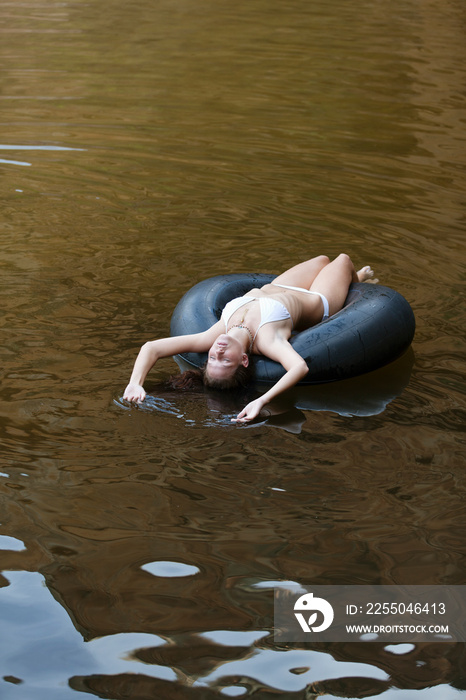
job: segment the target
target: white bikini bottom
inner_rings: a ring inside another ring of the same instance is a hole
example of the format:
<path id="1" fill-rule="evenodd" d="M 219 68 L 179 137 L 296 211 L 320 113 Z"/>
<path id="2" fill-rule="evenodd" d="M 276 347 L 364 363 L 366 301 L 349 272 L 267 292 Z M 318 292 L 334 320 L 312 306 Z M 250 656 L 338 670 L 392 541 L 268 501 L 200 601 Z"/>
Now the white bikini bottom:
<path id="1" fill-rule="evenodd" d="M 323 316 L 321 320 L 324 321 L 329 318 L 329 303 L 326 297 L 321 293 L 303 288 L 280 284 L 272 282 L 271 284 L 274 286 L 280 287 L 294 291 L 303 292 L 310 294 L 316 295 L 320 297 L 322 301 L 324 310 Z"/>

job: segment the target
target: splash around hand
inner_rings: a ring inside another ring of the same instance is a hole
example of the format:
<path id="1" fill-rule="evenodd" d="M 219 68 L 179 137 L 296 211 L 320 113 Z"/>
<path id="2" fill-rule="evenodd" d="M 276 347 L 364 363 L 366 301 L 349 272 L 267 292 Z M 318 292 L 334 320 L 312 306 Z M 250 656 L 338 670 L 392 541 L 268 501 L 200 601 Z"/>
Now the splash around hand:
<path id="1" fill-rule="evenodd" d="M 138 403 L 143 402 L 146 396 L 146 393 L 144 389 L 141 385 L 129 383 L 123 395 L 123 399 L 129 402 Z"/>
<path id="2" fill-rule="evenodd" d="M 260 397 L 251 402 L 239 413 L 237 417 L 232 419 L 232 422 L 243 423 L 249 422 L 258 416 L 265 402 L 264 402 L 262 397 Z"/>

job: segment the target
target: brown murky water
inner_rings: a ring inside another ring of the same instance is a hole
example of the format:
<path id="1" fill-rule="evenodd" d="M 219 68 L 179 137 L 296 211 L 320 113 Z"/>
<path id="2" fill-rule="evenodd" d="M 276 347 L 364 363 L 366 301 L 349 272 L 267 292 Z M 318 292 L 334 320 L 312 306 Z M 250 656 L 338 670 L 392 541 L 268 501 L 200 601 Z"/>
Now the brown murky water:
<path id="1" fill-rule="evenodd" d="M 0 502 L 1 697 L 49 700 L 81 697 L 203 699 L 239 696 L 267 698 L 361 697 L 455 699 L 466 689 L 464 644 L 415 644 L 398 654 L 376 643 L 311 645 L 286 649 L 274 645 L 272 591 L 256 586 L 267 582 L 465 584 L 464 433 L 464 264 L 466 16 L 462 3 L 451 0 L 291 2 L 95 1 L 31 2 L 0 2 L 0 115 L 2 344 Z M 412 353 L 380 372 L 334 387 L 316 387 L 287 399 L 280 415 L 261 425 L 243 428 L 229 424 L 238 406 L 227 398 L 159 392 L 157 384 L 176 369 L 171 359 L 161 362 L 149 378 L 153 393 L 145 409 L 130 409 L 119 401 L 140 343 L 168 333 L 170 315 L 181 294 L 205 276 L 240 271 L 278 271 L 308 256 L 349 252 L 358 264 L 372 263 L 383 283 L 396 288 L 411 302 L 418 324 Z"/>

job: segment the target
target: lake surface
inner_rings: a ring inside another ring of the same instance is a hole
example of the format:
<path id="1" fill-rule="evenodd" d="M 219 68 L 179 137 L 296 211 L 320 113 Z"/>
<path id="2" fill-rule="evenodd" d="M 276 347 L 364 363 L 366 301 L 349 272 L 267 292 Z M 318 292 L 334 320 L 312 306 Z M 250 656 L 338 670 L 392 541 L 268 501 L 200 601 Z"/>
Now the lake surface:
<path id="1" fill-rule="evenodd" d="M 316 697 L 450 700 L 465 696 L 465 644 L 436 642 L 388 648 L 378 643 L 279 645 L 273 639 L 273 586 L 280 581 L 314 584 L 464 584 L 466 580 L 464 444 L 465 406 L 464 276 L 466 12 L 458 0 L 366 1 L 164 0 L 47 2 L 0 2 L 0 114 L 2 347 L 0 493 L 0 696 L 6 700 L 64 700 L 81 697 L 184 700 L 245 697 L 309 700 Z M 140 344 L 167 335 L 173 306 L 192 285 L 209 276 L 234 272 L 279 272 L 304 258 L 348 252 L 358 266 L 371 263 L 382 283 L 398 290 L 411 303 L 417 322 L 415 341 L 406 356 L 380 371 L 337 385 L 312 388 L 285 398 L 273 419 L 243 428 L 229 421 L 241 407 L 229 396 L 165 392 L 159 385 L 178 368 L 170 358 L 159 363 L 146 382 L 151 396 L 143 408 L 131 408 L 120 400 Z"/>

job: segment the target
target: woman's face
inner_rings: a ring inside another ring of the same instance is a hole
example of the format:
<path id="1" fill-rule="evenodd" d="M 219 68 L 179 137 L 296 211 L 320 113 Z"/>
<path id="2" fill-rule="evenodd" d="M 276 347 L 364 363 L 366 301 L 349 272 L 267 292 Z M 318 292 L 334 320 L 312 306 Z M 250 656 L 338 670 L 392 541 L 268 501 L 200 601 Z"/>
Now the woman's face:
<path id="1" fill-rule="evenodd" d="M 248 366 L 248 356 L 243 351 L 241 344 L 234 338 L 225 334 L 221 334 L 214 342 L 208 353 L 207 370 L 210 377 L 217 379 L 222 379 L 227 378 L 233 375 L 241 364 Z"/>

